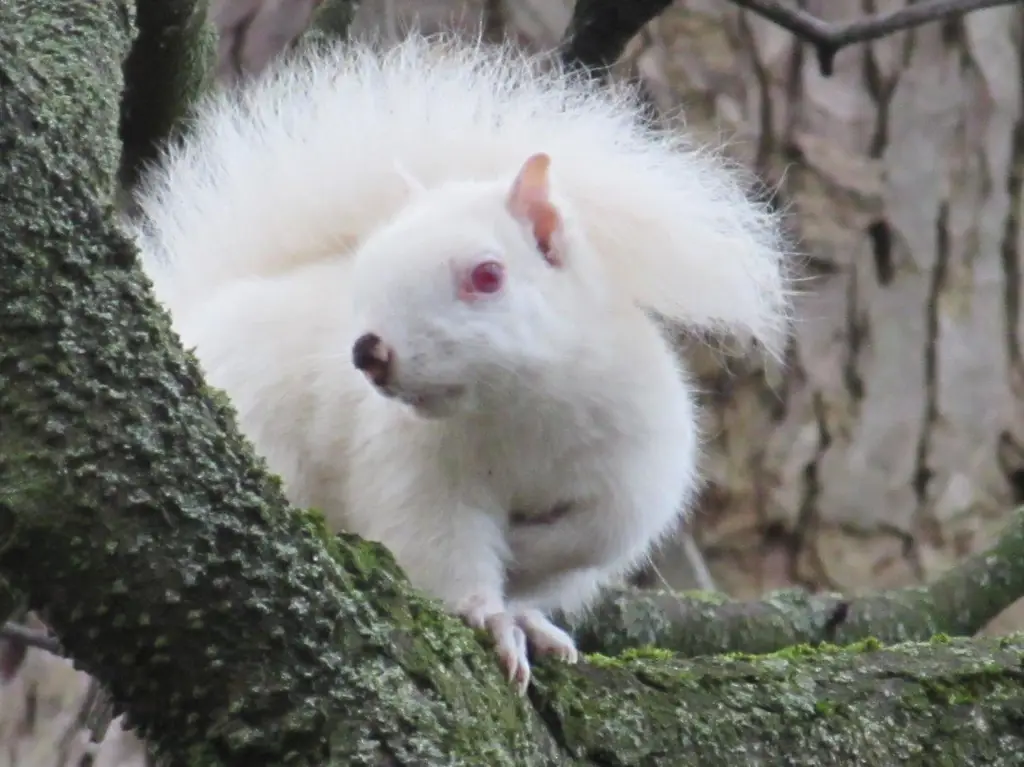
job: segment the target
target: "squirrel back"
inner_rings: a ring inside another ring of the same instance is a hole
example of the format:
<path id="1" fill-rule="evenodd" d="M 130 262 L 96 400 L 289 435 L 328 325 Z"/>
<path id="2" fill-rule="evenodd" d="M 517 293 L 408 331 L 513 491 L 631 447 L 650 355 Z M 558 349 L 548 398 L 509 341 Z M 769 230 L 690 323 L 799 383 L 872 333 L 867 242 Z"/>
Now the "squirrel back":
<path id="1" fill-rule="evenodd" d="M 527 156 L 542 150 L 550 157 L 553 183 L 574 208 L 577 222 L 603 264 L 609 282 L 626 299 L 695 330 L 726 331 L 761 340 L 770 351 L 778 351 L 787 323 L 786 247 L 776 215 L 747 199 L 737 175 L 716 152 L 691 145 L 681 133 L 655 130 L 642 122 L 630 90 L 602 87 L 509 47 L 411 36 L 384 52 L 369 44 L 338 45 L 283 58 L 246 89 L 214 94 L 201 104 L 191 126 L 192 140 L 172 147 L 141 189 L 142 218 L 136 229 L 144 244 L 145 264 L 160 297 L 174 312 L 204 300 L 225 283 L 249 276 L 268 276 L 353 251 L 365 237 L 403 208 L 417 184 L 428 188 L 449 181 L 485 180 L 515 172 Z"/>

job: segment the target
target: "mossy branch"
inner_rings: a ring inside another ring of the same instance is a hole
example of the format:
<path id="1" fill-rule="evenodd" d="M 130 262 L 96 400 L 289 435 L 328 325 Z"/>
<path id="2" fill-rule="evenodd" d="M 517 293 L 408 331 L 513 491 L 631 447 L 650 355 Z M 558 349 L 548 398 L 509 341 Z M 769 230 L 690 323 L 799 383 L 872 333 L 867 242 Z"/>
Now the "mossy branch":
<path id="1" fill-rule="evenodd" d="M 532 701 L 565 752 L 583 764 L 621 767 L 692 764 L 707 767 L 754 765 L 860 766 L 1018 765 L 1024 749 L 1024 634 L 1002 639 L 972 640 L 939 638 L 930 642 L 882 649 L 875 641 L 844 649 L 797 647 L 769 656 L 721 656 L 682 660 L 662 651 L 631 652 L 621 659 L 592 658 L 581 671 L 545 666 Z"/>
<path id="2" fill-rule="evenodd" d="M 391 756 L 404 763 L 513 764 L 512 753 L 538 765 L 552 762 L 553 745 L 539 721 L 509 690 L 494 659 L 467 630 L 411 591 L 377 546 L 328 537 L 311 515 L 290 511 L 279 486 L 238 433 L 225 399 L 204 387 L 194 358 L 184 353 L 135 262 L 134 249 L 116 226 L 113 200 L 120 157 L 121 70 L 135 33 L 131 14 L 119 0 L 69 4 L 62 0 L 10 0 L 0 6 L 0 141 L 6 159 L 0 167 L 0 414 L 3 450 L 0 456 L 0 573 L 46 612 L 68 652 L 103 684 L 173 764 L 379 764 Z"/>
<path id="3" fill-rule="evenodd" d="M 902 588 L 854 598 L 833 594 L 812 594 L 796 589 L 771 593 L 755 601 L 741 602 L 713 593 L 682 593 L 623 590 L 611 594 L 596 609 L 579 633 L 580 646 L 585 650 L 613 653 L 632 647 L 655 645 L 689 656 L 736 651 L 762 654 L 795 644 L 824 642 L 847 644 L 871 637 L 890 643 L 926 640 L 935 635 L 971 636 L 1024 595 L 1024 507 L 1012 514 L 1006 527 L 993 547 L 974 554 L 928 585 Z"/>

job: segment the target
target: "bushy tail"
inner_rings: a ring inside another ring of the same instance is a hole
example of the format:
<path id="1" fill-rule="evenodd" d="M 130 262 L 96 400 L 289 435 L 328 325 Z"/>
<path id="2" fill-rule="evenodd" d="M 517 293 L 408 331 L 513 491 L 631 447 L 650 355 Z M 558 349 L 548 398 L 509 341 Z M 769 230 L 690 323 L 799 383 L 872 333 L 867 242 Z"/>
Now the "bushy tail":
<path id="1" fill-rule="evenodd" d="M 189 141 L 170 150 L 161 168 L 151 176 L 139 199 L 143 213 L 139 229 L 147 267 L 172 309 L 204 296 L 225 280 L 272 273 L 350 251 L 366 233 L 397 211 L 408 195 L 406 173 L 428 186 L 450 179 L 488 179 L 513 174 L 531 153 L 549 153 L 553 185 L 570 197 L 617 286 L 639 304 L 694 328 L 751 335 L 776 351 L 788 322 L 787 250 L 779 218 L 745 196 L 741 177 L 713 152 L 689 145 L 684 137 L 643 127 L 631 97 L 622 90 L 601 89 L 511 49 L 413 36 L 383 52 L 369 45 L 344 45 L 283 60 L 241 94 L 219 94 L 200 105 Z"/>
<path id="2" fill-rule="evenodd" d="M 781 353 L 788 330 L 791 301 L 790 279 L 791 255 L 779 215 L 747 197 L 741 184 L 743 175 L 714 154 L 684 145 L 684 139 L 666 135 L 642 137 L 633 147 L 605 154 L 600 168 L 580 166 L 574 197 L 586 201 L 580 206 L 593 242 L 604 255 L 610 278 L 638 303 L 692 329 L 714 334 L 727 333 L 758 340 L 773 356 Z"/>

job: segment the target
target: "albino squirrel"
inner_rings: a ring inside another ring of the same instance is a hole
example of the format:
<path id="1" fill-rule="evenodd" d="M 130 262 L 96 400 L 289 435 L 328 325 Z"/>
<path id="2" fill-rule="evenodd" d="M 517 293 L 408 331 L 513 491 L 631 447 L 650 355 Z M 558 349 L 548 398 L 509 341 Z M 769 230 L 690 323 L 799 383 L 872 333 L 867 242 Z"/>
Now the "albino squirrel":
<path id="1" fill-rule="evenodd" d="M 331 527 L 386 544 L 414 585 L 493 637 L 504 669 L 522 693 L 531 679 L 527 649 L 576 662 L 575 641 L 547 616 L 579 616 L 607 584 L 645 562 L 653 546 L 676 526 L 697 488 L 698 429 L 693 389 L 649 311 L 700 332 L 727 331 L 758 339 L 777 353 L 788 323 L 787 251 L 778 216 L 746 197 L 738 175 L 713 153 L 690 146 L 678 135 L 646 127 L 629 92 L 604 88 L 503 47 L 411 36 L 389 49 L 353 43 L 283 58 L 240 91 L 215 94 L 199 105 L 188 137 L 168 150 L 139 193 L 140 219 L 133 225 L 146 269 L 185 346 L 193 347 L 208 381 L 230 395 L 242 429 L 282 479 L 293 504 L 322 509 Z"/>

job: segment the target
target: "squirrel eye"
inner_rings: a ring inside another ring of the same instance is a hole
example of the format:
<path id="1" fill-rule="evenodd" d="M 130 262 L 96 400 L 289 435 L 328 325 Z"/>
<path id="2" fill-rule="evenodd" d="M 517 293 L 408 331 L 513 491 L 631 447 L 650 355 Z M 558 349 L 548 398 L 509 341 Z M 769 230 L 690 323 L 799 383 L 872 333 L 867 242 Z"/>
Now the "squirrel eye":
<path id="1" fill-rule="evenodd" d="M 488 294 L 494 293 L 501 289 L 504 277 L 504 268 L 502 264 L 496 261 L 486 261 L 476 265 L 469 274 L 468 280 L 473 292 Z"/>

